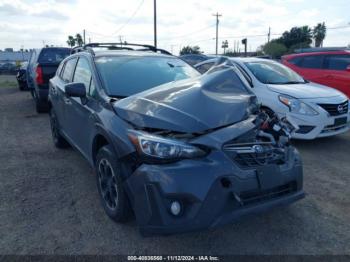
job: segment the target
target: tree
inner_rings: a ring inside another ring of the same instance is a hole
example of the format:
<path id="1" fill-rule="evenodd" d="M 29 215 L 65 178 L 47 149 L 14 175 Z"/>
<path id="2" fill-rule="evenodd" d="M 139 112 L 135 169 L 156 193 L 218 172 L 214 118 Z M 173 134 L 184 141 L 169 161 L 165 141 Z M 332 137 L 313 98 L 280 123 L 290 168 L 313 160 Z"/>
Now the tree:
<path id="1" fill-rule="evenodd" d="M 73 36 L 69 35 L 68 38 L 67 43 L 70 47 L 74 47 L 76 42 L 76 40 Z"/>
<path id="2" fill-rule="evenodd" d="M 280 43 L 274 42 L 276 41 L 271 41 L 263 46 L 263 49 L 264 53 L 269 55 L 273 58 L 279 58 L 286 53 L 288 49 L 287 48 L 286 46 Z"/>
<path id="3" fill-rule="evenodd" d="M 301 48 L 301 45 L 308 47 L 309 47 L 312 42 L 312 30 L 307 26 L 303 26 L 301 27 L 294 27 L 289 31 L 285 31 L 280 38 L 270 41 L 272 42 L 276 42 L 282 44 L 288 49 L 290 50 L 292 46 L 298 46 L 298 44 Z"/>
<path id="4" fill-rule="evenodd" d="M 76 35 L 75 40 L 78 46 L 82 46 L 83 45 L 83 41 L 82 37 L 79 33 L 77 34 Z"/>
<path id="5" fill-rule="evenodd" d="M 315 41 L 315 47 L 319 47 L 323 46 L 323 40 L 325 39 L 326 35 L 326 26 L 324 22 L 322 23 L 318 23 L 313 29 L 312 34 Z"/>
<path id="6" fill-rule="evenodd" d="M 182 48 L 180 52 L 180 55 L 189 54 L 201 54 L 200 47 L 198 46 L 192 46 L 194 47 L 188 46 L 186 46 Z"/>

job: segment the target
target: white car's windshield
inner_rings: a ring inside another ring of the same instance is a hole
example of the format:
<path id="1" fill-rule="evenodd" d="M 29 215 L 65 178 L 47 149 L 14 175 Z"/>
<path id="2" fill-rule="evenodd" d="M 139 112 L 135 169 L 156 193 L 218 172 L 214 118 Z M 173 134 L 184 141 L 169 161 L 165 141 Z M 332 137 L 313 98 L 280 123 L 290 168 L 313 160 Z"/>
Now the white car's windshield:
<path id="1" fill-rule="evenodd" d="M 287 67 L 277 62 L 271 61 L 256 61 L 254 62 L 246 62 L 245 64 L 255 77 L 261 82 L 265 84 L 294 84 L 305 83 L 304 79 L 296 73 Z"/>

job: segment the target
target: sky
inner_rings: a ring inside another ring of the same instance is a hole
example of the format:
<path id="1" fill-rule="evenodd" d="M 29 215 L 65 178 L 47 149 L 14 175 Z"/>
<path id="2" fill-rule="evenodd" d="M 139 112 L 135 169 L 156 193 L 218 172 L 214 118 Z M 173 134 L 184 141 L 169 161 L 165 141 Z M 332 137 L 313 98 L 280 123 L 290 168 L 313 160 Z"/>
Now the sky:
<path id="1" fill-rule="evenodd" d="M 227 40 L 230 48 L 243 38 L 248 37 L 248 51 L 255 51 L 257 47 L 266 43 L 269 26 L 271 30 L 271 39 L 276 38 L 282 33 L 294 26 L 308 25 L 312 27 L 321 22 L 325 22 L 328 29 L 324 46 L 345 46 L 350 44 L 350 0 L 335 0 L 331 1 L 313 0 L 157 0 L 157 13 L 158 47 L 163 48 L 177 54 L 182 47 L 188 45 L 197 45 L 206 53 L 210 54 L 215 53 L 215 28 L 216 18 L 212 15 L 218 12 L 221 16 L 219 23 L 219 52 L 222 52 L 221 45 L 222 41 Z M 0 50 L 11 46 L 16 50 L 22 48 L 26 49 L 42 47 L 44 45 L 67 46 L 66 41 L 69 35 L 82 34 L 86 29 L 86 41 L 97 42 L 115 42 L 124 41 L 138 43 L 153 44 L 153 0 L 99 0 L 95 1 L 71 0 L 36 0 L 0 0 Z"/>

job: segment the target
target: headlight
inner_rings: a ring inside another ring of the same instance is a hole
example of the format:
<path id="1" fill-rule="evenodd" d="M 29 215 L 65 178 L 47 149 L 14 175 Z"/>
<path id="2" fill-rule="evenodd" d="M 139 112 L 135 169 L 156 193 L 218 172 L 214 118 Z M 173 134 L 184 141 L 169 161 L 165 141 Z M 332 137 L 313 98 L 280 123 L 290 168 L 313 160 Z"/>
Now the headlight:
<path id="1" fill-rule="evenodd" d="M 145 156 L 162 160 L 174 160 L 186 158 L 193 158 L 202 156 L 206 154 L 205 151 L 195 146 L 179 141 L 173 139 L 169 139 L 141 132 L 130 130 L 128 134 L 129 138 L 136 148 L 139 153 Z"/>
<path id="2" fill-rule="evenodd" d="M 306 104 L 295 98 L 288 96 L 284 95 L 280 95 L 279 98 L 280 101 L 289 108 L 290 112 L 299 114 L 308 115 L 316 115 L 319 113 Z"/>

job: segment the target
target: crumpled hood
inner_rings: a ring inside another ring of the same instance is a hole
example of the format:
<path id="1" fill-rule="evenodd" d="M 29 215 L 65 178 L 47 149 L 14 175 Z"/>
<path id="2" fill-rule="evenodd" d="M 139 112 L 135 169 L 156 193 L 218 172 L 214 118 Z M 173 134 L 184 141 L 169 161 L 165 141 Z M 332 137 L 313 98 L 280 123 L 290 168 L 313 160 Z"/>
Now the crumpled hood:
<path id="1" fill-rule="evenodd" d="M 277 85 L 267 84 L 268 88 L 273 91 L 279 93 L 288 95 L 293 97 L 302 99 L 313 98 L 322 98 L 331 97 L 342 96 L 343 94 L 335 89 L 325 86 L 310 82 L 309 83 L 301 84 L 295 84 Z"/>
<path id="2" fill-rule="evenodd" d="M 118 115 L 125 120 L 139 127 L 153 128 L 188 133 L 195 133 L 239 122 L 248 117 L 247 109 L 257 99 L 253 94 L 248 91 L 244 92 L 237 88 L 232 76 L 234 73 L 231 69 L 227 69 L 209 74 L 206 74 L 194 79 L 190 79 L 171 82 L 134 95 L 118 101 L 113 105 Z"/>

